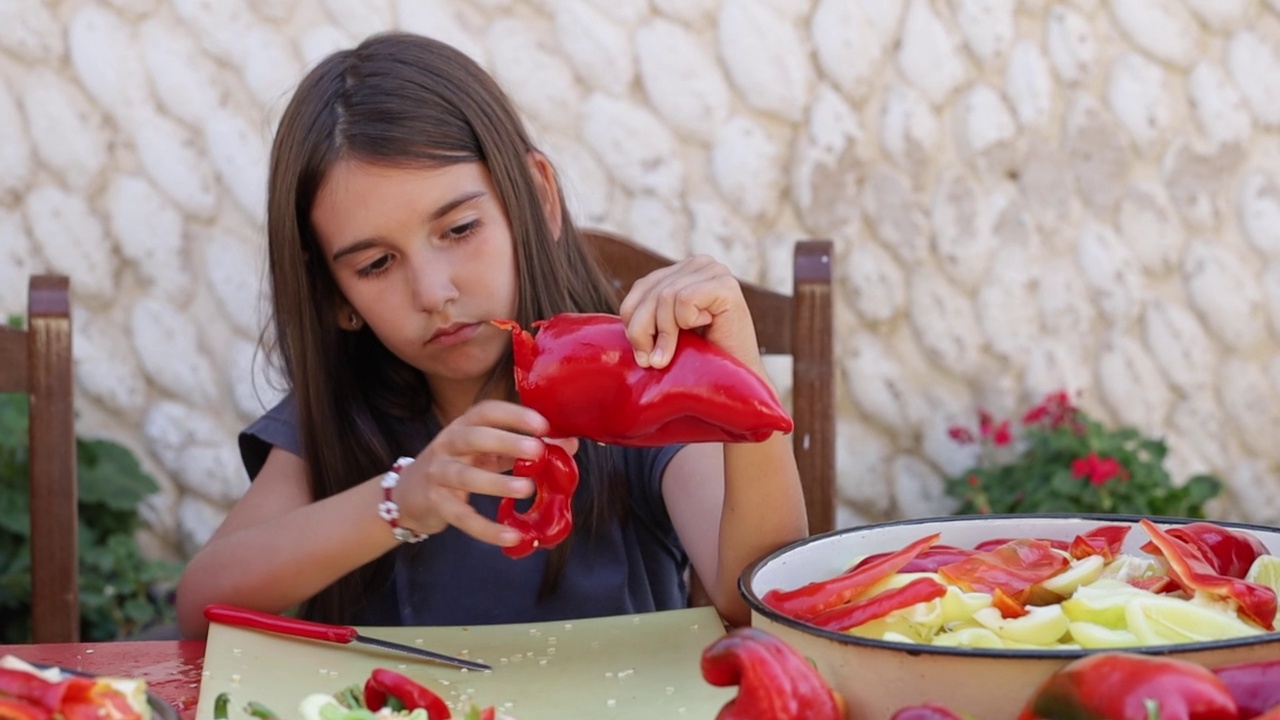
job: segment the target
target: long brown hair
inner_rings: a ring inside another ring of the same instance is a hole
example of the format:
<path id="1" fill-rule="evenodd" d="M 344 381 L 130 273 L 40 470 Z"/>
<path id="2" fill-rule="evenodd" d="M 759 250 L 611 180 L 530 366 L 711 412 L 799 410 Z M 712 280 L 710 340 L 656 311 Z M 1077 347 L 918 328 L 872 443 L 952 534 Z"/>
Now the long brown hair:
<path id="1" fill-rule="evenodd" d="M 512 230 L 518 281 L 517 321 L 525 326 L 559 312 L 615 312 L 613 292 L 599 273 L 570 218 L 563 196 L 558 199 L 563 220 L 558 238 L 551 232 L 528 160 L 535 147 L 508 97 L 491 77 L 467 56 L 444 43 L 413 34 L 391 33 L 372 36 L 353 49 L 339 51 L 325 58 L 303 79 L 284 112 L 272 147 L 268 204 L 269 261 L 277 358 L 294 394 L 312 494 L 317 500 L 345 490 L 386 470 L 394 458 L 395 428 L 400 420 L 430 414 L 431 398 L 423 375 L 388 351 L 369 329 L 353 332 L 338 328 L 336 320 L 343 298 L 324 260 L 310 219 L 313 201 L 328 170 L 343 157 L 398 167 L 434 167 L 477 160 L 486 164 Z M 304 615 L 325 621 L 347 622 L 373 580 L 387 575 L 392 557 L 390 553 L 335 582 L 305 604 Z M 598 527 L 623 508 L 618 483 L 609 482 L 607 457 L 594 443 L 582 443 L 583 480 L 594 483 L 586 527 Z M 487 387 L 515 400 L 510 350 L 491 374 Z M 563 568 L 567 544 L 553 551 L 544 592 Z"/>

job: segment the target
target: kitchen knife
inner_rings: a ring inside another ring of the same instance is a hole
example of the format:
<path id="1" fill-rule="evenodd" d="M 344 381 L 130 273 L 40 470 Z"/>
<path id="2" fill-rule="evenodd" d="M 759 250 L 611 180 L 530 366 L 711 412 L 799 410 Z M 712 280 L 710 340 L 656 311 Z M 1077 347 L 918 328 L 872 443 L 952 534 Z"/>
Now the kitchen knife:
<path id="1" fill-rule="evenodd" d="M 353 627 L 326 624 L 276 615 L 223 604 L 211 604 L 206 606 L 204 613 L 206 618 L 213 622 L 265 631 L 280 634 L 342 644 L 354 642 L 408 654 L 472 670 L 492 670 L 491 666 L 403 644 L 362 635 Z"/>

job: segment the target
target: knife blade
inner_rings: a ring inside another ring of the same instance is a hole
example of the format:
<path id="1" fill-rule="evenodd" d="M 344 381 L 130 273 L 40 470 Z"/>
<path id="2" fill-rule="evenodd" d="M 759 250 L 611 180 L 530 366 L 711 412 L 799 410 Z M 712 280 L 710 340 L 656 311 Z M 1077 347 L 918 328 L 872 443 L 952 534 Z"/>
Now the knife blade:
<path id="1" fill-rule="evenodd" d="M 395 642 L 362 635 L 354 627 L 328 624 L 276 615 L 225 604 L 211 604 L 206 606 L 204 614 L 209 621 L 280 634 L 341 644 L 358 643 L 408 654 L 459 667 L 475 670 L 492 670 L 491 666 L 485 664 Z"/>

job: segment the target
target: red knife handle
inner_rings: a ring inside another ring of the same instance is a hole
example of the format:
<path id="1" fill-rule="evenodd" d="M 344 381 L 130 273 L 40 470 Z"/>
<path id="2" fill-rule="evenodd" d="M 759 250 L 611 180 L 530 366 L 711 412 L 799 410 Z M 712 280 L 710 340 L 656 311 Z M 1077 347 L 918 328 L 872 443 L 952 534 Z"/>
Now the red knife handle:
<path id="1" fill-rule="evenodd" d="M 293 636 L 346 644 L 356 639 L 358 633 L 354 627 L 332 625 L 260 612 L 234 606 L 219 604 L 211 604 L 206 606 L 204 613 L 206 618 L 212 622 L 249 628 Z"/>

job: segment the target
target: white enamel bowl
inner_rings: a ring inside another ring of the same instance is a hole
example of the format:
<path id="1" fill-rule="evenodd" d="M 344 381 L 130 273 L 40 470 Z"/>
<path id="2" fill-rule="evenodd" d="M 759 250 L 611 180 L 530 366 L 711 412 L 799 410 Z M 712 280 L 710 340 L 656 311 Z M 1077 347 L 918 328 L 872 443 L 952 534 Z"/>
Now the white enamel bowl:
<path id="1" fill-rule="evenodd" d="M 987 515 L 916 519 L 846 529 L 808 538 L 763 557 L 744 571 L 738 587 L 752 610 L 753 625 L 781 637 L 811 659 L 827 680 L 849 702 L 849 717 L 864 720 L 888 719 L 901 707 L 934 700 L 983 720 L 1013 719 L 1034 690 L 1049 674 L 1072 660 L 1098 650 L 998 650 L 937 647 L 893 643 L 822 630 L 782 615 L 764 605 L 760 598 L 772 588 L 789 589 L 817 580 L 835 577 L 859 556 L 896 550 L 919 538 L 939 531 L 939 543 L 969 548 L 987 539 L 1031 537 L 1069 540 L 1095 526 L 1120 523 L 1134 525 L 1126 540 L 1124 553 L 1145 556 L 1139 548 L 1148 540 L 1136 517 L 1089 515 Z M 1220 641 L 1133 648 L 1134 652 L 1172 656 L 1213 667 L 1239 662 L 1280 658 L 1280 632 L 1260 636 Z M 1273 554 L 1280 555 L 1280 529 L 1222 522 L 1223 526 L 1253 532 Z M 1164 527 L 1193 521 L 1167 518 L 1151 518 Z"/>

